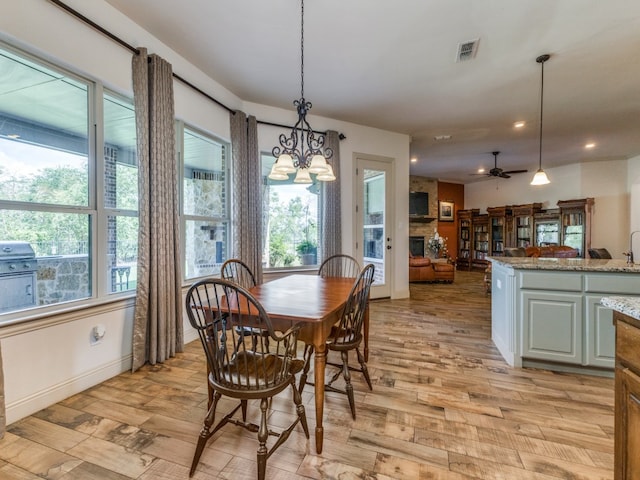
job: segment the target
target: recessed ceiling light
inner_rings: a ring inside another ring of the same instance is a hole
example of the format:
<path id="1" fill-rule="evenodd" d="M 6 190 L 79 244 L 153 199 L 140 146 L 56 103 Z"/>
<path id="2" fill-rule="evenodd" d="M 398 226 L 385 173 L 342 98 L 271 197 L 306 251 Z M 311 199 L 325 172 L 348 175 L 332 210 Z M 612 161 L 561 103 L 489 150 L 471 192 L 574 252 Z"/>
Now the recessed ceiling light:
<path id="1" fill-rule="evenodd" d="M 485 172 L 485 169 L 483 168 L 479 168 L 478 171 L 479 174 L 481 174 Z"/>
<path id="2" fill-rule="evenodd" d="M 451 139 L 453 137 L 450 135 L 436 135 L 435 137 L 434 135 L 434 140 L 438 141 L 447 140 Z"/>
<path id="3" fill-rule="evenodd" d="M 417 158 L 413 157 L 415 158 L 412 158 L 410 159 L 411 163 L 415 163 L 417 162 Z"/>
<path id="4" fill-rule="evenodd" d="M 526 123 L 523 121 L 518 121 L 514 123 L 514 128 L 522 128 L 524 127 Z"/>
<path id="5" fill-rule="evenodd" d="M 584 148 L 587 149 L 591 149 L 595 147 L 597 145 L 594 143 L 587 143 Z"/>

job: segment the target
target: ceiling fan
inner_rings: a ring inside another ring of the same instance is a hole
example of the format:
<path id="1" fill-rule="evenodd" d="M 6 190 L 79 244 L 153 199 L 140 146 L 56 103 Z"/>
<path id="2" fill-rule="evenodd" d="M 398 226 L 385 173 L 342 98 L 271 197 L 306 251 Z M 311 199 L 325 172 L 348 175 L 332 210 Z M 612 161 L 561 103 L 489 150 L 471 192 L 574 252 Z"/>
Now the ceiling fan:
<path id="1" fill-rule="evenodd" d="M 491 153 L 494 157 L 494 167 L 486 173 L 478 174 L 471 174 L 474 175 L 484 175 L 489 177 L 493 177 L 510 178 L 511 174 L 524 173 L 528 171 L 527 169 L 521 170 L 515 170 L 505 171 L 502 169 L 497 167 L 497 157 L 500 153 L 499 151 L 495 151 Z"/>

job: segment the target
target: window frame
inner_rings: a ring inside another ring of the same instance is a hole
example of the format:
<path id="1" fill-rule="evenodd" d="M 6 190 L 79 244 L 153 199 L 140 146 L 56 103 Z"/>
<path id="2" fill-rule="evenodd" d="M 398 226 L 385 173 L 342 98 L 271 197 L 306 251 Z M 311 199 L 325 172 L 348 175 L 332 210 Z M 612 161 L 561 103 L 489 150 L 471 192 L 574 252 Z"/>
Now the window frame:
<path id="1" fill-rule="evenodd" d="M 232 170 L 231 163 L 231 144 L 220 137 L 195 126 L 182 120 L 176 120 L 176 157 L 178 166 L 180 209 L 181 222 L 180 227 L 181 250 L 182 282 L 183 287 L 211 275 L 205 274 L 187 278 L 186 253 L 187 221 L 208 221 L 226 224 L 226 231 L 224 235 L 224 249 L 223 262 L 228 258 L 231 248 L 232 231 L 233 227 L 231 216 L 233 197 L 231 179 Z M 224 166 L 223 170 L 224 180 L 224 190 L 226 194 L 224 201 L 224 210 L 223 215 L 213 215 L 209 216 L 190 214 L 185 213 L 184 173 L 185 169 L 185 130 L 196 136 L 202 137 L 207 140 L 221 145 L 224 150 Z M 212 275 L 219 276 L 220 272 L 213 271 Z"/>
<path id="2" fill-rule="evenodd" d="M 316 181 L 318 186 L 317 212 L 316 221 L 317 238 L 316 263 L 312 265 L 299 265 L 275 267 L 269 267 L 266 263 L 264 252 L 267 246 L 268 235 L 267 226 L 263 224 L 263 272 L 268 273 L 302 272 L 317 271 L 320 266 L 322 258 L 322 231 L 323 227 L 322 222 L 324 205 L 323 196 L 326 194 L 324 186 L 325 182 Z M 267 157 L 276 161 L 272 153 L 267 151 L 260 151 L 260 156 L 261 174 L 263 190 L 263 199 L 264 197 L 264 189 L 268 188 L 269 182 L 268 175 L 271 169 L 271 165 L 265 166 L 264 161 Z M 269 212 L 263 210 L 263 221 L 267 220 L 269 216 Z M 265 204 L 263 200 L 263 209 L 265 209 Z M 274 181 L 274 185 L 277 185 L 277 181 Z M 311 177 L 315 180 L 313 173 Z"/>

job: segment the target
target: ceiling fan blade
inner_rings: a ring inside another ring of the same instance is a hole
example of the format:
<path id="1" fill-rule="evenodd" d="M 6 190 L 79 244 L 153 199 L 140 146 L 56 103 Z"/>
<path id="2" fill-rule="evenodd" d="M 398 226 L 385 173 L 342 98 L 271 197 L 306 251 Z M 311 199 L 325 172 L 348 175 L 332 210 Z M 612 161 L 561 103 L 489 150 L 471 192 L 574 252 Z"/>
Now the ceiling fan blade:
<path id="1" fill-rule="evenodd" d="M 509 174 L 525 173 L 529 171 L 525 169 L 526 170 L 517 170 L 505 171 L 502 173 Z"/>
<path id="2" fill-rule="evenodd" d="M 510 178 L 510 175 L 506 174 L 510 172 L 502 172 L 498 175 L 497 175 L 498 177 L 505 178 Z"/>

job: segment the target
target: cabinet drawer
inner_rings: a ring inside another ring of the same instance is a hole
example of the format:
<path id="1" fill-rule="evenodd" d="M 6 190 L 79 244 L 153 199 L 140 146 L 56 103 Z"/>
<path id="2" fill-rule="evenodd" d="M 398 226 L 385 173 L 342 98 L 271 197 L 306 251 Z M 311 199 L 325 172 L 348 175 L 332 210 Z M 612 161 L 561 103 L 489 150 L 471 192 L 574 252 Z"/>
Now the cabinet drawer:
<path id="1" fill-rule="evenodd" d="M 589 274 L 585 275 L 585 292 L 592 292 L 607 293 L 617 295 L 636 295 L 640 290 L 640 275 L 632 273 L 616 275 L 610 274 Z"/>
<path id="2" fill-rule="evenodd" d="M 616 321 L 616 357 L 619 362 L 621 362 L 635 370 L 637 374 L 640 374 L 640 330 L 622 321 Z"/>
<path id="3" fill-rule="evenodd" d="M 520 280 L 520 285 L 522 289 L 550 290 L 569 291 L 582 291 L 582 275 L 574 273 L 561 273 L 545 271 L 543 272 L 527 272 L 521 273 Z"/>

